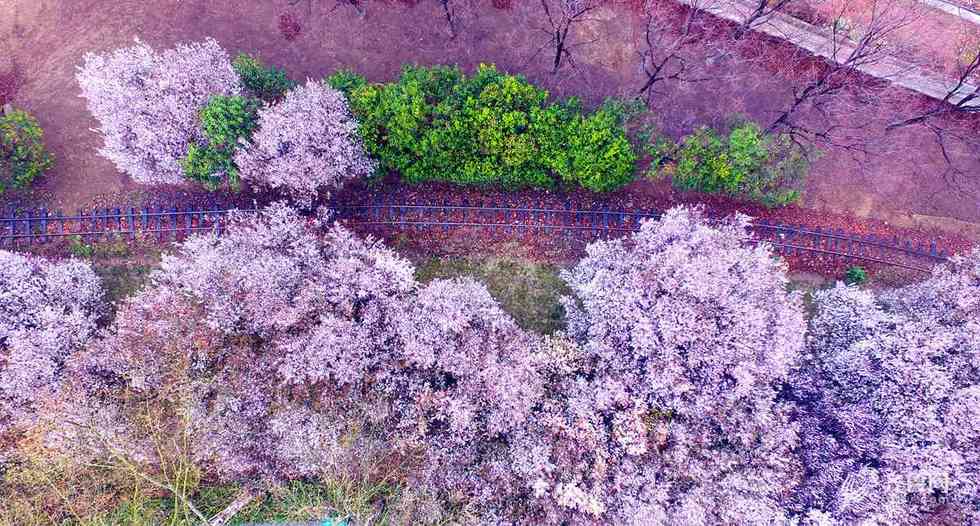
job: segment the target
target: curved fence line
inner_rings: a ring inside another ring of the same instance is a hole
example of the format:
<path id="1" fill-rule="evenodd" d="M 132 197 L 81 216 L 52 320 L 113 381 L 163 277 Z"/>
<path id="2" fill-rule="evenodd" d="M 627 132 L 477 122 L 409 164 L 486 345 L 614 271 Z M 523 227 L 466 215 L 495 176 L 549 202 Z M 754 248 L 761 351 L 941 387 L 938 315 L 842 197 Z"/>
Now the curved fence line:
<path id="1" fill-rule="evenodd" d="M 637 231 L 642 220 L 661 217 L 658 211 L 626 211 L 603 209 L 582 210 L 572 208 L 570 202 L 563 208 L 543 206 L 526 208 L 492 204 L 485 206 L 481 203 L 406 204 L 377 202 L 373 203 L 335 206 L 338 218 L 348 224 L 369 228 L 383 228 L 413 230 L 436 228 L 445 232 L 458 228 L 479 228 L 492 235 L 518 233 L 526 231 L 563 232 L 576 233 L 568 239 L 587 242 Z M 895 237 L 890 239 L 879 236 L 848 233 L 840 229 L 807 228 L 801 225 L 790 225 L 761 220 L 751 223 L 749 229 L 755 240 L 767 242 L 783 255 L 809 255 L 898 267 L 928 273 L 932 265 L 946 261 L 948 254 L 933 241 L 927 244 L 915 243 Z"/>
<path id="2" fill-rule="evenodd" d="M 586 242 L 628 234 L 637 230 L 642 220 L 660 217 L 660 212 L 653 210 L 623 211 L 603 208 L 575 209 L 569 201 L 562 207 L 518 207 L 481 201 L 471 204 L 465 199 L 460 203 L 410 204 L 377 200 L 366 204 L 331 204 L 338 220 L 353 226 L 381 230 L 417 230 L 436 229 L 445 232 L 461 228 L 478 228 L 493 236 L 535 231 L 564 234 L 569 242 Z M 180 239 L 194 233 L 211 231 L 220 235 L 226 226 L 228 213 L 235 210 L 251 212 L 257 209 L 174 206 L 101 208 L 66 216 L 59 211 L 52 214 L 43 208 L 22 213 L 10 208 L 0 209 L 0 247 L 30 246 L 72 236 L 86 243 L 113 240 L 155 239 L 162 242 Z M 837 229 L 822 229 L 757 220 L 748 227 L 755 240 L 767 242 L 783 255 L 811 255 L 847 261 L 864 262 L 927 272 L 933 264 L 948 260 L 947 255 L 934 241 L 926 245 L 894 237 L 890 239 L 868 235 L 864 236 Z"/>
<path id="3" fill-rule="evenodd" d="M 169 207 L 125 207 L 79 210 L 73 215 L 66 215 L 60 211 L 52 213 L 43 208 L 18 213 L 16 209 L 8 207 L 0 211 L 0 247 L 11 247 L 46 243 L 55 239 L 76 236 L 83 242 L 93 242 L 123 239 L 135 240 L 137 236 L 154 236 L 161 242 L 179 239 L 196 232 L 213 231 L 220 234 L 225 225 L 227 214 L 237 208 L 193 207 L 179 207 L 174 205 Z"/>

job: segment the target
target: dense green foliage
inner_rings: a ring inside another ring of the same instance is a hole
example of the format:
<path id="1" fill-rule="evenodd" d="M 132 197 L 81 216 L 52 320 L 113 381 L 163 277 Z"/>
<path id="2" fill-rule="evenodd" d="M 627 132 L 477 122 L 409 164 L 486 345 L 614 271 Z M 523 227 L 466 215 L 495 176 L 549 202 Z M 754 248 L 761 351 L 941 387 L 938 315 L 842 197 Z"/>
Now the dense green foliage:
<path id="1" fill-rule="evenodd" d="M 288 78 L 283 70 L 272 67 L 268 67 L 257 57 L 242 53 L 235 58 L 232 64 L 242 83 L 250 95 L 271 103 L 281 99 L 285 94 L 297 84 Z"/>
<path id="2" fill-rule="evenodd" d="M 865 283 L 868 279 L 867 271 L 862 266 L 853 266 L 848 268 L 845 274 L 845 282 L 849 284 L 854 284 L 859 285 Z"/>
<path id="3" fill-rule="evenodd" d="M 442 181 L 466 185 L 494 185 L 509 189 L 554 187 L 558 183 L 606 192 L 631 181 L 635 155 L 623 127 L 614 113 L 605 107 L 586 115 L 575 98 L 553 104 L 548 102 L 548 92 L 535 86 L 522 77 L 500 73 L 493 66 L 481 65 L 474 75 L 467 77 L 456 67 L 406 67 L 397 83 L 371 84 L 351 72 L 342 71 L 328 78 L 328 83 L 348 96 L 352 110 L 360 122 L 360 132 L 368 151 L 380 161 L 382 170 L 396 170 L 407 182 Z"/>
<path id="4" fill-rule="evenodd" d="M 208 104 L 200 113 L 202 127 L 207 141 L 206 145 L 190 144 L 187 155 L 180 161 L 185 176 L 189 179 L 201 182 L 211 189 L 215 189 L 226 181 L 233 190 L 239 188 L 239 171 L 233 160 L 233 156 L 240 141 L 249 139 L 257 126 L 257 113 L 261 104 L 258 100 L 237 96 L 216 96 L 211 98 Z"/>
<path id="5" fill-rule="evenodd" d="M 7 114 L 0 114 L 0 194 L 10 188 L 22 188 L 27 186 L 39 175 L 52 166 L 53 158 L 46 150 L 43 143 L 43 132 L 37 120 L 25 111 L 15 110 Z"/>
<path id="6" fill-rule="evenodd" d="M 724 194 L 748 199 L 770 206 L 782 206 L 796 201 L 801 197 L 800 186 L 809 168 L 809 164 L 798 148 L 785 136 L 765 135 L 755 123 L 747 122 L 735 126 L 726 137 L 706 127 L 700 128 L 676 145 L 661 141 L 651 151 L 655 159 L 673 159 L 676 163 L 672 176 L 673 184 L 679 189 Z"/>

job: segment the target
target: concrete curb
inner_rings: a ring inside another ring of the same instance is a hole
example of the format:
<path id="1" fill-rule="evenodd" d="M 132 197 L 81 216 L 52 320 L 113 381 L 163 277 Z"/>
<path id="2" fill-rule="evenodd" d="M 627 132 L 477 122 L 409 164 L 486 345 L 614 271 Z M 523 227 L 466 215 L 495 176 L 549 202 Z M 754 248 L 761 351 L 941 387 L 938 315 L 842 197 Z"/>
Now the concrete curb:
<path id="1" fill-rule="evenodd" d="M 955 81 L 941 76 L 912 64 L 890 57 L 877 63 L 858 67 L 859 71 L 937 100 L 943 100 L 951 88 L 955 85 Z M 832 42 L 826 30 L 784 13 L 775 13 L 766 21 L 751 29 L 789 42 L 818 56 L 836 61 L 837 57 L 833 51 Z M 740 24 L 744 18 L 743 13 L 751 10 L 739 0 L 720 0 L 703 10 L 717 17 Z M 975 90 L 976 86 L 967 84 L 963 86 L 957 94 L 949 99 L 952 104 L 958 103 L 968 94 Z M 698 0 L 675 0 L 680 4 L 691 7 L 699 4 Z M 851 51 L 850 47 L 840 46 L 837 55 L 846 55 Z M 980 100 L 971 102 L 966 105 L 980 107 Z M 924 3 L 929 2 L 938 3 L 938 0 L 918 0 Z"/>

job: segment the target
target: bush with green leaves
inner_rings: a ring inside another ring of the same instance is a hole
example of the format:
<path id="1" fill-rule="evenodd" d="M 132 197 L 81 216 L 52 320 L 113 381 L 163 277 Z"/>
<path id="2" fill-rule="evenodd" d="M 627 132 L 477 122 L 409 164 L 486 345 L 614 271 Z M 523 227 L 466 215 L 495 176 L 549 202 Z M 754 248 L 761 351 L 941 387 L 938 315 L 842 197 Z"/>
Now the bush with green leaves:
<path id="1" fill-rule="evenodd" d="M 868 279 L 868 273 L 862 266 L 853 266 L 848 268 L 845 274 L 845 283 L 859 285 L 865 283 Z"/>
<path id="2" fill-rule="evenodd" d="M 0 194 L 10 188 L 22 188 L 27 186 L 39 175 L 53 165 L 53 158 L 46 150 L 43 143 L 43 131 L 36 119 L 25 111 L 14 110 L 4 114 L 0 113 Z"/>
<path id="3" fill-rule="evenodd" d="M 787 205 L 799 200 L 803 181 L 809 169 L 809 162 L 800 149 L 786 135 L 767 135 L 753 122 L 737 124 L 726 137 L 707 127 L 701 127 L 675 145 L 659 140 L 649 151 L 658 160 L 671 159 L 676 163 L 671 175 L 674 186 L 680 189 L 723 194 L 752 200 L 771 207 Z M 655 162 L 655 169 L 660 168 L 661 162 Z"/>
<path id="4" fill-rule="evenodd" d="M 268 67 L 257 57 L 249 54 L 241 53 L 234 60 L 232 65 L 242 84 L 249 94 L 270 103 L 281 100 L 289 90 L 295 87 L 296 83 L 288 78 L 283 70 L 273 67 Z"/>
<path id="5" fill-rule="evenodd" d="M 441 181 L 464 185 L 498 186 L 509 189 L 555 187 L 558 183 L 598 191 L 608 191 L 622 186 L 632 179 L 635 155 L 618 116 L 610 109 L 604 107 L 590 114 L 583 112 L 576 98 L 549 104 L 549 92 L 535 86 L 522 77 L 500 73 L 493 65 L 481 65 L 472 76 L 465 76 L 457 66 L 405 67 L 397 83 L 371 84 L 349 71 L 338 72 L 327 79 L 331 86 L 344 92 L 360 122 L 359 131 L 369 152 L 380 161 L 380 169 L 397 171 L 407 182 Z"/>
<path id="6" fill-rule="evenodd" d="M 205 144 L 190 143 L 187 154 L 180 162 L 186 178 L 202 183 L 212 190 L 226 183 L 236 191 L 239 187 L 239 171 L 233 159 L 236 150 L 241 141 L 249 140 L 258 123 L 258 111 L 262 103 L 255 99 L 238 96 L 223 96 L 219 95 L 211 98 L 207 105 L 200 113 L 201 122 L 206 140 Z"/>

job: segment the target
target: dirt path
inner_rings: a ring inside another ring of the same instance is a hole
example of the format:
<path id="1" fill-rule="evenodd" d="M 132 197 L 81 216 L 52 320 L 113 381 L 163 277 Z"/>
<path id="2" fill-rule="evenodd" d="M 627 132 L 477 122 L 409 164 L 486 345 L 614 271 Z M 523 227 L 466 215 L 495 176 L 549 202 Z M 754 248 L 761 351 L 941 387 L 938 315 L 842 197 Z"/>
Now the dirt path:
<path id="1" fill-rule="evenodd" d="M 292 7 L 284 0 L 253 1 L 235 0 L 0 0 L 0 68 L 15 60 L 27 81 L 14 102 L 34 113 L 43 125 L 58 165 L 27 194 L 3 198 L 70 208 L 146 200 L 157 190 L 136 186 L 96 153 L 102 140 L 89 129 L 96 126 L 78 95 L 74 72 L 84 53 L 126 46 L 137 36 L 155 47 L 213 36 L 231 52 L 257 52 L 268 62 L 282 66 L 296 79 L 317 78 L 347 66 L 375 80 L 393 79 L 403 63 L 457 63 L 469 69 L 481 62 L 495 62 L 504 70 L 524 74 L 559 96 L 578 95 L 590 106 L 606 97 L 631 94 L 643 83 L 637 64 L 643 32 L 635 16 L 625 9 L 604 8 L 574 30 L 576 67 L 552 76 L 548 51 L 536 52 L 549 41 L 538 2 L 515 2 L 512 10 L 500 10 L 487 5 L 459 13 L 459 34 L 452 38 L 438 2 L 426 1 L 410 8 L 400 3 L 367 2 L 363 18 L 347 5 L 335 8 L 332 0 L 311 0 Z M 868 217 L 903 226 L 930 225 L 980 238 L 980 179 L 964 178 L 951 182 L 941 155 L 928 131 L 910 128 L 885 136 L 882 125 L 921 101 L 900 90 L 891 90 L 874 104 L 846 98 L 831 109 L 840 125 L 860 127 L 872 138 L 869 158 L 831 147 L 815 164 L 806 191 L 805 206 L 814 210 Z M 698 59 L 709 69 L 729 73 L 698 84 L 664 84 L 652 108 L 661 131 L 676 137 L 701 125 L 722 125 L 736 112 L 765 123 L 785 104 L 792 90 L 784 66 L 734 55 L 718 61 L 708 48 Z M 303 26 L 297 39 L 286 42 L 277 29 L 280 14 L 292 14 Z M 970 152 L 952 152 L 971 175 L 980 172 L 980 163 Z M 779 49 L 779 43 L 752 42 L 745 52 L 764 45 L 766 55 L 792 57 L 792 51 Z"/>

